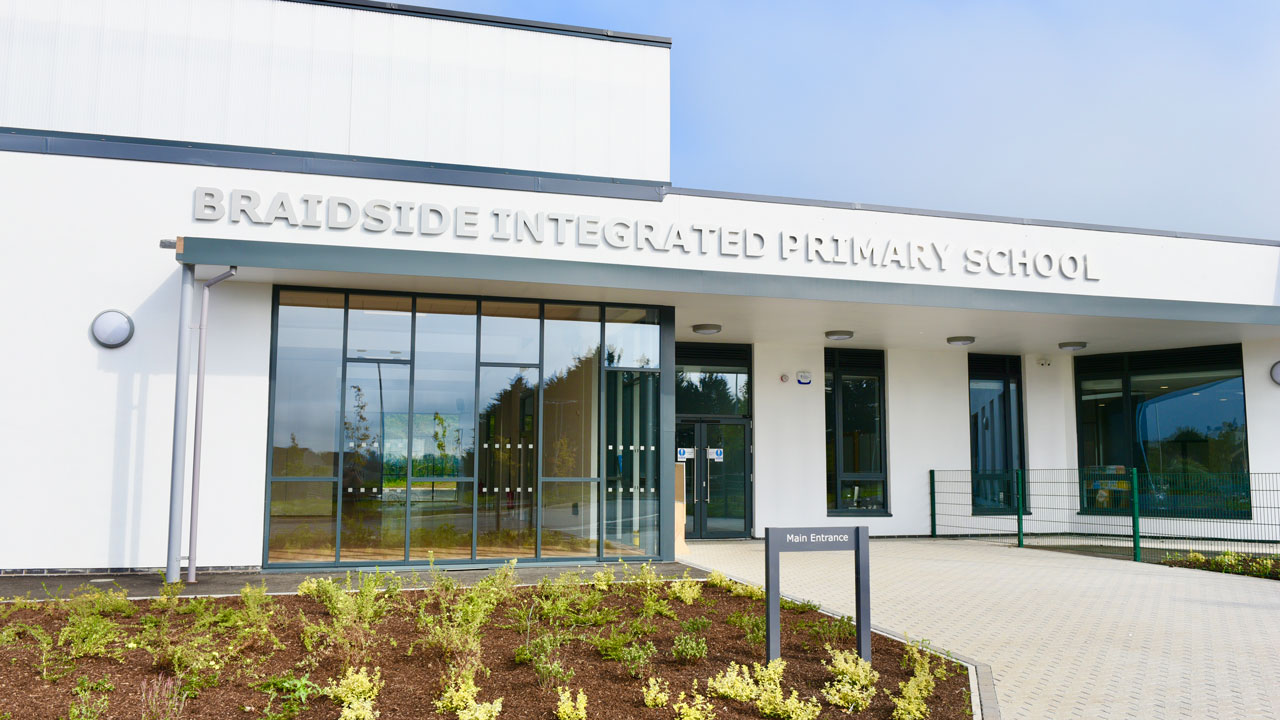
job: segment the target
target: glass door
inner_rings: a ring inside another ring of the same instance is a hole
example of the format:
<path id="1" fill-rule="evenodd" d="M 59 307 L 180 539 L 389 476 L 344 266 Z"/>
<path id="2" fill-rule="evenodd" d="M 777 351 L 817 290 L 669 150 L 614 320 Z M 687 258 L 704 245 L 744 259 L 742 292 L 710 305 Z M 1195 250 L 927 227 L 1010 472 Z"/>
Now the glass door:
<path id="1" fill-rule="evenodd" d="M 685 465 L 685 499 L 686 503 L 685 536 L 689 539 L 747 537 L 750 533 L 750 448 L 748 420 L 723 420 L 678 423 L 676 431 L 677 462 Z"/>

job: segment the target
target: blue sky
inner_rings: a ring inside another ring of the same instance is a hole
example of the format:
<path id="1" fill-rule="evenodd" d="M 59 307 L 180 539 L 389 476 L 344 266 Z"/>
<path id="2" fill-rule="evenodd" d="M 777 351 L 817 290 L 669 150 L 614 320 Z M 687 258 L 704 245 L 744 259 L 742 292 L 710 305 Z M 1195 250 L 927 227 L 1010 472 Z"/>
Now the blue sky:
<path id="1" fill-rule="evenodd" d="M 616 2 L 573 0 L 437 0 L 420 5 L 672 37 L 672 182 L 680 186 L 1049 219 L 1280 239 L 1280 1 L 1120 1 L 750 2 L 722 0 L 655 0 Z"/>

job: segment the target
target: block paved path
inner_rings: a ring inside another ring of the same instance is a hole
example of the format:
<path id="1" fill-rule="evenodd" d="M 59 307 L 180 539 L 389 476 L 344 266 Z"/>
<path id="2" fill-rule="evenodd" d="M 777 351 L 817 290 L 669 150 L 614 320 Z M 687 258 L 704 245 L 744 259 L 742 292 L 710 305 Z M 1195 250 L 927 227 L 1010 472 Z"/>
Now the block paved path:
<path id="1" fill-rule="evenodd" d="M 872 625 L 900 632 L 991 665 L 1003 719 L 1100 718 L 1280 719 L 1280 582 L 967 540 L 871 539 Z M 848 553 L 807 553 L 782 555 L 781 578 L 783 593 L 821 603 L 828 610 L 853 614 L 853 580 Z M 680 560 L 756 583 L 764 583 L 763 541 L 693 541 Z"/>

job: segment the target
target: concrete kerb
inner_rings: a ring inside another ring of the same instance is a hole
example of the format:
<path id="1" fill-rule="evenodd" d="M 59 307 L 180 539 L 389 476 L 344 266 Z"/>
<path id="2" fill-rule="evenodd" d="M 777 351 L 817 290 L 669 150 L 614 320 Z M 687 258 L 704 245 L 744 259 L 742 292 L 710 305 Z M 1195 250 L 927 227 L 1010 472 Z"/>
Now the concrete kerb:
<path id="1" fill-rule="evenodd" d="M 940 657 L 954 661 L 966 666 L 969 670 L 970 691 L 974 718 L 978 720 L 1001 720 L 1001 716 L 991 667 L 972 658 L 930 645 L 925 649 Z M 906 635 L 872 624 L 873 632 L 906 644 L 910 643 Z M 841 617 L 840 614 L 822 608 L 819 602 L 783 593 L 782 597 L 797 602 L 808 602 L 820 606 L 820 612 L 833 617 Z M 708 573 L 714 569 L 686 561 L 677 561 L 681 564 Z M 756 584 L 732 575 L 724 574 L 731 580 L 750 585 Z"/>

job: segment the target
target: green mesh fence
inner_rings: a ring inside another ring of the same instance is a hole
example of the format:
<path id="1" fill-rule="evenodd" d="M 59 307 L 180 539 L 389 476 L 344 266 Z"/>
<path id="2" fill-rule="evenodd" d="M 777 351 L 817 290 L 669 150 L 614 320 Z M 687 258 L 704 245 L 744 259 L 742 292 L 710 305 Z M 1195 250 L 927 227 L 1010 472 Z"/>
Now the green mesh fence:
<path id="1" fill-rule="evenodd" d="M 1280 555 L 1280 473 L 1148 473 L 1069 469 L 1036 469 L 1012 472 L 980 473 L 969 470 L 931 470 L 932 532 L 936 537 L 963 537 L 994 542 L 1159 562 L 1175 554 L 1198 552 L 1210 556 L 1228 551 L 1260 555 Z"/>

